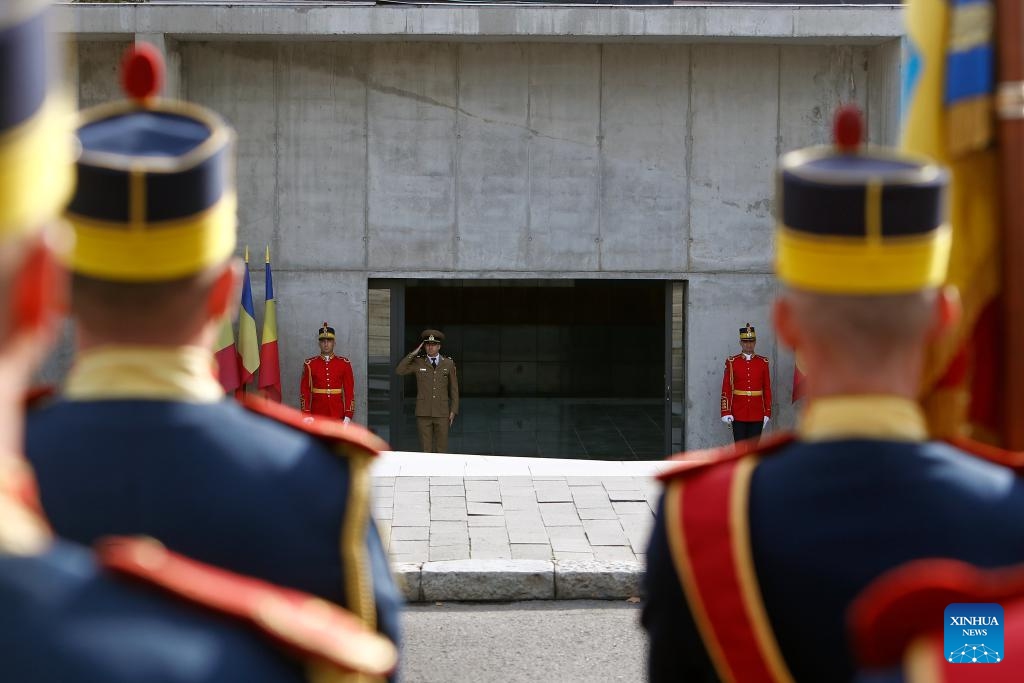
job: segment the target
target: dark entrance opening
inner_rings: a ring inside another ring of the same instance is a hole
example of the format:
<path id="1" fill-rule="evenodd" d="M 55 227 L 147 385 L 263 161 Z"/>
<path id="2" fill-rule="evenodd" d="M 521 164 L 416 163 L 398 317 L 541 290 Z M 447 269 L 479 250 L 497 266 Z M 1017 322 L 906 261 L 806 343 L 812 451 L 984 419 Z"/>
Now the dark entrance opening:
<path id="1" fill-rule="evenodd" d="M 419 450 L 414 412 L 415 379 L 394 377 L 393 367 L 403 355 L 416 347 L 423 328 L 438 328 L 447 336 L 441 353 L 456 360 L 462 407 L 449 436 L 449 450 L 456 453 L 620 460 L 663 458 L 681 436 L 681 387 L 681 372 L 672 373 L 672 365 L 681 365 L 681 301 L 682 283 L 626 280 L 420 280 L 371 283 L 370 426 L 390 440 L 395 450 Z M 380 337 L 386 319 L 390 323 L 386 342 Z M 375 330 L 379 357 L 374 362 Z M 672 375 L 680 375 L 674 388 Z"/>

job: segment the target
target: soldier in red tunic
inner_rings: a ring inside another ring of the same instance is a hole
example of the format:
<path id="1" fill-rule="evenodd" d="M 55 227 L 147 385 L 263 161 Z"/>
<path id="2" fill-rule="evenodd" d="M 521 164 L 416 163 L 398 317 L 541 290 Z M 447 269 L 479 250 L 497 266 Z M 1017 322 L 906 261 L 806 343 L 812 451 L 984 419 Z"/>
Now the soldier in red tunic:
<path id="1" fill-rule="evenodd" d="M 759 437 L 770 419 L 772 405 L 769 360 L 764 356 L 754 354 L 756 331 L 749 322 L 738 331 L 742 352 L 728 358 L 725 363 L 721 400 L 721 418 L 724 423 L 732 426 L 734 441 L 738 442 L 745 439 Z"/>
<path id="2" fill-rule="evenodd" d="M 335 339 L 335 330 L 325 321 L 318 334 L 320 355 L 307 358 L 304 362 L 300 384 L 301 410 L 313 416 L 320 416 L 341 419 L 346 423 L 350 422 L 354 414 L 355 407 L 354 394 L 354 378 L 351 363 L 346 357 L 334 355 Z"/>

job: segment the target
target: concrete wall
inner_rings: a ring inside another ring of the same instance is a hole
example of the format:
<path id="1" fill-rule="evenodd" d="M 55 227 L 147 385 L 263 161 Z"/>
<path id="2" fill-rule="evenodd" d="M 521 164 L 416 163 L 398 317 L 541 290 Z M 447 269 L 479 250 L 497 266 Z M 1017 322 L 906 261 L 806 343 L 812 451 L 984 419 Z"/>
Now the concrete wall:
<path id="1" fill-rule="evenodd" d="M 789 400 L 793 358 L 775 345 L 767 314 L 777 286 L 771 274 L 773 165 L 780 151 L 827 140 L 832 111 L 839 102 L 856 101 L 866 110 L 873 141 L 894 140 L 899 76 L 898 40 L 830 39 L 833 44 L 650 42 L 341 42 L 334 40 L 196 40 L 194 36 L 158 37 L 173 55 L 171 82 L 182 95 L 220 111 L 237 129 L 241 241 L 259 254 L 267 243 L 273 252 L 285 394 L 293 404 L 301 359 L 315 352 L 314 330 L 323 319 L 339 328 L 338 351 L 355 359 L 359 400 L 356 420 L 365 420 L 368 278 L 634 278 L 687 280 L 687 446 L 700 448 L 725 442 L 727 434 L 717 419 L 723 357 L 737 351 L 736 329 L 749 320 L 760 330 L 759 350 L 773 360 L 778 425 L 793 424 Z M 106 99 L 114 89 L 114 66 L 126 39 L 79 35 L 77 86 L 83 105 Z M 258 324 L 262 323 L 262 259 L 253 262 Z"/>

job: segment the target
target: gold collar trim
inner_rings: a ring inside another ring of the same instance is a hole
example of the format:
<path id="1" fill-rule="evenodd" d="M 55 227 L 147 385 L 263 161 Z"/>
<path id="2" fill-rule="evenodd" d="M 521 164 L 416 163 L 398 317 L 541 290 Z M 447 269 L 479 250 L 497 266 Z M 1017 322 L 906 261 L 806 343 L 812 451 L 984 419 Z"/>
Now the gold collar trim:
<path id="1" fill-rule="evenodd" d="M 224 391 L 215 375 L 215 360 L 211 351 L 197 347 L 165 347 L 105 346 L 80 354 L 69 374 L 64 393 L 66 399 L 78 401 L 124 399 L 167 400 L 195 403 L 216 403 L 224 398 Z"/>
<path id="2" fill-rule="evenodd" d="M 820 441 L 846 439 L 861 439 L 907 441 L 925 441 L 928 437 L 927 427 L 923 413 L 918 404 L 905 398 L 889 395 L 854 395 L 818 399 L 808 405 L 801 417 L 797 432 L 802 441 Z"/>

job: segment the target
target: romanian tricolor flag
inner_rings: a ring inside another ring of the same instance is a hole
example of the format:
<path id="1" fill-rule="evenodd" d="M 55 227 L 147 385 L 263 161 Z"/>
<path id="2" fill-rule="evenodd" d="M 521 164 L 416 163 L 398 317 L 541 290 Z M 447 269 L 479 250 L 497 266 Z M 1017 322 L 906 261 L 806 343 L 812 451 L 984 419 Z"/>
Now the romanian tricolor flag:
<path id="1" fill-rule="evenodd" d="M 948 437 L 968 430 L 976 436 L 994 435 L 999 417 L 993 410 L 998 388 L 992 385 L 991 365 L 999 360 L 999 335 L 990 328 L 999 318 L 991 310 L 1000 287 L 1000 272 L 997 158 L 994 145 L 993 99 L 995 84 L 994 6 L 990 0 L 910 0 L 907 11 L 908 29 L 904 96 L 906 111 L 903 132 L 903 149 L 925 154 L 945 164 L 951 169 L 950 216 L 954 235 L 948 282 L 959 287 L 965 312 L 956 336 L 932 347 L 926 371 L 924 403 L 933 433 Z"/>
<path id="2" fill-rule="evenodd" d="M 282 398 L 282 387 L 281 382 L 276 319 L 276 300 L 274 292 L 269 246 L 267 246 L 265 260 L 265 311 L 263 324 L 262 341 L 260 348 L 260 369 L 258 385 L 265 397 L 280 402 Z"/>
<path id="3" fill-rule="evenodd" d="M 241 384 L 239 371 L 240 361 L 235 345 L 234 332 L 230 316 L 225 316 L 221 323 L 216 346 L 215 356 L 218 368 L 218 378 L 226 394 L 230 394 L 238 389 Z"/>
<path id="4" fill-rule="evenodd" d="M 241 309 L 239 313 L 238 352 L 241 359 L 241 382 L 244 386 L 253 379 L 260 365 L 260 352 L 256 329 L 256 325 L 248 264 L 249 258 L 248 247 L 245 251 L 245 275 L 241 298 Z"/>

